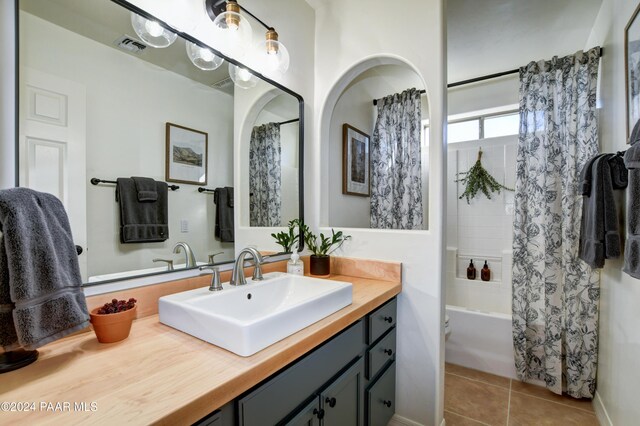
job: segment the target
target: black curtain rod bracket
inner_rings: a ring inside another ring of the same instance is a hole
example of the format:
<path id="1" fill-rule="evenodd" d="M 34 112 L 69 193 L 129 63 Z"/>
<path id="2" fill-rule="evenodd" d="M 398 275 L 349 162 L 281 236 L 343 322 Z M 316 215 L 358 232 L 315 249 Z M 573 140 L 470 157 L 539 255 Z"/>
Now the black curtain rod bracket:
<path id="1" fill-rule="evenodd" d="M 97 185 L 102 183 L 111 184 L 117 184 L 117 181 L 107 180 L 96 178 L 95 177 L 90 179 L 90 183 L 93 185 Z M 173 191 L 179 190 L 180 186 L 171 184 L 167 184 L 169 189 Z"/>

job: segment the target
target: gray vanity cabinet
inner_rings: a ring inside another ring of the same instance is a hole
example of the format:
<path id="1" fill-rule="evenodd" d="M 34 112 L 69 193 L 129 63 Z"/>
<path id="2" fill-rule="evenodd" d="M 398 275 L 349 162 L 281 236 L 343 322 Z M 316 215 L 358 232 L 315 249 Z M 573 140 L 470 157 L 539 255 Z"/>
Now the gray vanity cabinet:
<path id="1" fill-rule="evenodd" d="M 201 425 L 268 426 L 275 425 L 308 426 L 345 426 L 386 425 L 394 413 L 395 403 L 396 300 L 392 299 L 303 357 L 245 393 L 216 412 L 196 424 Z"/>

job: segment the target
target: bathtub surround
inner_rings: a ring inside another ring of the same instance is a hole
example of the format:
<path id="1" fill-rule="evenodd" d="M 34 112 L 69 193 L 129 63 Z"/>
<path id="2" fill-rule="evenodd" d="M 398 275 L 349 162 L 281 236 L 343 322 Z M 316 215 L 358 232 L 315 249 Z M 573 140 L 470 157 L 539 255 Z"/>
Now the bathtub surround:
<path id="1" fill-rule="evenodd" d="M 51 194 L 37 192 L 26 188 L 0 189 L 0 230 L 2 234 L 0 252 L 0 339 L 0 345 L 5 351 L 17 348 L 34 349 L 88 327 L 89 315 L 81 286 L 82 282 L 76 249 L 72 236 L 68 218 L 61 201 Z"/>
<path id="2" fill-rule="evenodd" d="M 516 369 L 520 380 L 543 380 L 548 388 L 559 395 L 565 387 L 570 396 L 592 398 L 595 391 L 598 348 L 598 321 L 599 275 L 577 257 L 581 210 L 579 191 L 579 173 L 590 158 L 597 154 L 598 146 L 596 112 L 596 91 L 600 48 L 561 58 L 555 57 L 550 61 L 532 62 L 520 70 L 520 131 L 517 162 L 513 254 L 513 333 Z"/>
<path id="3" fill-rule="evenodd" d="M 423 229 L 421 145 L 421 135 L 422 120 L 420 91 L 415 88 L 386 97 L 377 101 L 378 114 L 371 143 L 371 228 L 386 229 Z"/>

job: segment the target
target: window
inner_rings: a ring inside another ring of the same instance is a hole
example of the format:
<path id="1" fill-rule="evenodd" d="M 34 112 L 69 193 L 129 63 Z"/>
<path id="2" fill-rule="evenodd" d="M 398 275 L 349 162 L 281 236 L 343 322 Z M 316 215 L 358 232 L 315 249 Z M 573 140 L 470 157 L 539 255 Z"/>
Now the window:
<path id="1" fill-rule="evenodd" d="M 481 139 L 480 130 L 480 119 L 474 119 L 472 120 L 467 120 L 448 124 L 447 131 L 448 142 L 451 143 Z"/>
<path id="2" fill-rule="evenodd" d="M 517 135 L 519 132 L 519 112 L 510 112 L 496 115 L 486 115 L 450 122 L 447 127 L 448 143 L 452 143 L 498 137 L 512 135 Z"/>
<path id="3" fill-rule="evenodd" d="M 484 118 L 484 138 L 488 138 L 519 134 L 519 113 L 511 113 L 511 114 L 488 117 Z"/>

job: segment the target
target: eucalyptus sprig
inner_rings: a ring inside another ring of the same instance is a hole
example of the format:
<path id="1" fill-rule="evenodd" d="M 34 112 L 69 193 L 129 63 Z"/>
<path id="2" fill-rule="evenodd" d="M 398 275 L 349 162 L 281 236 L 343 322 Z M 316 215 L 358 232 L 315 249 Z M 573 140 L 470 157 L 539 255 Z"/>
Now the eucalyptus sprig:
<path id="1" fill-rule="evenodd" d="M 506 187 L 495 180 L 482 165 L 481 160 L 483 152 L 480 147 L 476 163 L 466 172 L 457 173 L 460 177 L 454 182 L 459 182 L 465 185 L 465 189 L 459 199 L 466 198 L 467 203 L 470 204 L 470 200 L 476 197 L 479 191 L 480 191 L 486 195 L 488 199 L 491 199 L 491 193 L 496 192 L 500 193 L 502 189 L 510 191 L 514 191 L 514 189 Z"/>
<path id="2" fill-rule="evenodd" d="M 287 232 L 283 231 L 277 233 L 272 233 L 271 236 L 275 238 L 277 244 L 283 247 L 283 251 L 287 253 L 291 252 L 293 245 L 298 239 L 299 235 L 295 232 L 297 228 L 299 223 L 298 219 L 293 219 L 288 224 L 288 228 Z"/>
<path id="3" fill-rule="evenodd" d="M 306 225 L 302 224 L 301 226 L 306 244 L 309 250 L 316 256 L 328 256 L 340 247 L 347 240 L 351 239 L 351 235 L 346 235 L 341 231 L 336 232 L 333 228 L 332 231 L 332 235 L 329 237 L 321 233 L 319 238 L 314 234 L 310 230 Z"/>

